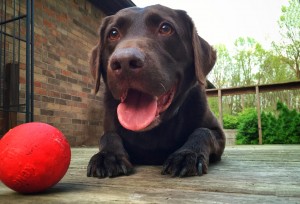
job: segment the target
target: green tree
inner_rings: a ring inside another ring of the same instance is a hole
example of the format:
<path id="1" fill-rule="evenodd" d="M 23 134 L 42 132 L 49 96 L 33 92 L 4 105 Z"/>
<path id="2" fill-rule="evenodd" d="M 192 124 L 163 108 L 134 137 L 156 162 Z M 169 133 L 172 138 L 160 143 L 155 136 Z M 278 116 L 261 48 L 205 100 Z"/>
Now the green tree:
<path id="1" fill-rule="evenodd" d="M 247 86 L 257 84 L 255 77 L 259 70 L 260 62 L 263 54 L 257 54 L 257 47 L 263 47 L 254 39 L 249 37 L 245 38 L 239 37 L 235 42 L 234 53 L 233 57 L 234 61 L 234 65 L 233 69 L 234 69 L 231 80 L 230 81 L 232 86 Z M 240 95 L 239 95 L 231 98 L 232 110 L 231 112 L 235 114 L 240 112 L 245 108 L 249 107 L 253 107 L 253 103 L 256 101 L 254 95 L 245 95 L 242 99 Z"/>
<path id="2" fill-rule="evenodd" d="M 261 44 L 257 43 L 255 47 L 255 55 L 258 61 L 258 67 L 259 71 L 255 74 L 256 81 L 257 79 L 257 84 L 264 84 L 266 78 L 263 72 L 264 72 L 264 63 L 266 60 L 268 51 L 267 51 L 263 48 Z"/>
<path id="3" fill-rule="evenodd" d="M 229 76 L 230 76 L 233 64 L 232 61 L 231 57 L 228 50 L 225 45 L 221 44 L 220 45 L 216 45 L 215 48 L 217 52 L 217 61 L 214 67 L 214 68 L 209 76 L 213 83 L 217 88 L 222 88 L 227 87 L 229 86 L 228 81 L 230 80 Z"/>
<path id="4" fill-rule="evenodd" d="M 261 64 L 260 63 L 259 73 L 257 73 L 256 77 L 260 84 L 278 83 L 279 82 L 288 81 L 294 78 L 294 73 L 289 69 L 287 64 L 283 63 L 282 62 L 282 58 L 272 51 L 266 51 L 265 49 L 264 54 L 264 58 Z"/>
<path id="5" fill-rule="evenodd" d="M 282 39 L 281 43 L 273 43 L 273 45 L 278 54 L 281 58 L 282 62 L 286 63 L 289 67 L 294 73 L 296 79 L 300 79 L 300 66 L 299 68 L 300 60 L 300 4 L 299 0 L 289 0 L 289 6 L 283 6 L 281 10 L 282 10 L 282 14 L 278 22 L 280 28 L 280 32 Z"/>
<path id="6" fill-rule="evenodd" d="M 255 47 L 257 43 L 255 39 L 249 37 L 245 38 L 239 37 L 235 42 L 235 53 L 233 57 L 235 61 L 235 69 L 234 74 L 232 80 L 233 86 L 241 86 L 250 85 L 254 84 L 253 79 L 254 74 L 256 66 L 257 65 L 254 53 L 255 51 Z"/>

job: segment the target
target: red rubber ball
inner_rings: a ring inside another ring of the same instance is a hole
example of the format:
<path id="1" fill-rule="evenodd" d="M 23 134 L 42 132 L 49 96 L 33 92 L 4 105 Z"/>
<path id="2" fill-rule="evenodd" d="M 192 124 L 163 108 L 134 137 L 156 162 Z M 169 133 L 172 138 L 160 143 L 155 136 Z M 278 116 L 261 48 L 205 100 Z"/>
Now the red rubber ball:
<path id="1" fill-rule="evenodd" d="M 71 156 L 70 146 L 64 135 L 59 130 L 52 126 L 44 123 L 34 122 L 20 125 L 7 132 L 0 141 L 0 179 L 5 185 L 14 190 L 21 193 L 36 193 L 44 191 L 58 183 L 63 178 L 69 167 Z"/>

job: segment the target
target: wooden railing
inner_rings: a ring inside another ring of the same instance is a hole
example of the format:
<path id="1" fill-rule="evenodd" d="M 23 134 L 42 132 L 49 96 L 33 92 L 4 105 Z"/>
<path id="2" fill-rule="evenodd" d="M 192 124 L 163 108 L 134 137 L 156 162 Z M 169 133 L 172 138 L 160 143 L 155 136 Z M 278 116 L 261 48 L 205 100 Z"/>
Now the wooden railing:
<path id="1" fill-rule="evenodd" d="M 228 88 L 212 89 L 208 89 L 207 88 L 206 93 L 208 97 L 218 97 L 219 119 L 220 122 L 223 127 L 223 117 L 222 98 L 223 96 L 238 95 L 251 94 L 255 94 L 256 96 L 256 107 L 258 119 L 259 144 L 262 144 L 262 136 L 261 115 L 261 110 L 260 93 L 269 92 L 288 90 L 293 90 L 300 89 L 300 79 L 299 81 L 295 81 L 283 83 L 271 84 L 260 85 L 248 86 L 240 87 Z"/>

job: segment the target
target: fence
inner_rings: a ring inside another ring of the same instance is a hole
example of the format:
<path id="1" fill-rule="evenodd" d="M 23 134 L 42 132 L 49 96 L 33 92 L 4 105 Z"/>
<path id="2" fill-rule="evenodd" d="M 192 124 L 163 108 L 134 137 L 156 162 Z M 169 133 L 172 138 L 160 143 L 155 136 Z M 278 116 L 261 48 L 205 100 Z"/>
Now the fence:
<path id="1" fill-rule="evenodd" d="M 33 88 L 34 82 L 33 78 L 34 58 L 34 28 L 33 15 L 34 11 L 33 0 L 0 0 L 0 136 L 19 122 L 28 122 L 33 121 Z"/>
<path id="2" fill-rule="evenodd" d="M 207 88 L 206 93 L 208 97 L 218 97 L 219 120 L 222 126 L 223 126 L 223 113 L 222 98 L 223 96 L 240 95 L 251 94 L 255 94 L 256 98 L 256 107 L 258 118 L 258 124 L 259 140 L 259 144 L 262 144 L 262 135 L 261 114 L 261 107 L 260 94 L 262 93 L 269 92 L 273 92 L 287 90 L 295 90 L 300 89 L 300 81 L 294 81 L 290 82 L 273 84 L 258 85 L 252 86 L 238 87 L 230 88 L 212 89 L 208 89 Z"/>

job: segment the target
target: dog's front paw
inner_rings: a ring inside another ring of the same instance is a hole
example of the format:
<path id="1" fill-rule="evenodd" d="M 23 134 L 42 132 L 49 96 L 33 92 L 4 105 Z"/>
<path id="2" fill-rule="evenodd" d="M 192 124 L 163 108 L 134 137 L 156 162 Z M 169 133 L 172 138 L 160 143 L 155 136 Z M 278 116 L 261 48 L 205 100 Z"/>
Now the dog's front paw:
<path id="1" fill-rule="evenodd" d="M 133 170 L 133 169 L 132 165 L 124 155 L 117 155 L 113 153 L 105 152 L 100 152 L 96 154 L 91 158 L 87 168 L 87 176 L 90 177 L 94 177 L 103 178 L 108 176 L 109 177 L 115 177 L 121 175 L 129 175 Z"/>
<path id="2" fill-rule="evenodd" d="M 199 175 L 200 177 L 203 173 L 207 173 L 209 160 L 203 155 L 198 155 L 194 152 L 190 150 L 181 150 L 176 152 L 169 156 L 169 157 L 165 162 L 163 166 L 162 173 L 163 174 L 169 174 L 173 176 L 173 177 L 178 176 L 180 177 L 193 176 Z"/>

